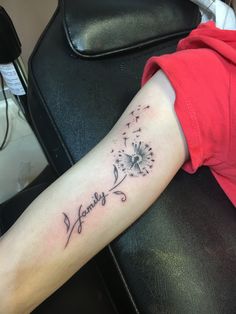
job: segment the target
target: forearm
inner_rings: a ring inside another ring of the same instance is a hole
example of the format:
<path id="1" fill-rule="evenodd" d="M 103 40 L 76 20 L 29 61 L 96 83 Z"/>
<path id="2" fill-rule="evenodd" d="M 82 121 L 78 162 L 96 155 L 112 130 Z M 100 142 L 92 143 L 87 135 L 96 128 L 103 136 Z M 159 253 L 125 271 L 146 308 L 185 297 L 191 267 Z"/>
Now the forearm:
<path id="1" fill-rule="evenodd" d="M 94 255 L 117 236 L 143 213 L 150 206 L 163 190 L 181 166 L 186 158 L 186 144 L 173 109 L 173 90 L 168 97 L 167 91 L 163 90 L 163 75 L 157 75 L 135 98 L 128 107 L 126 111 L 111 132 L 86 156 L 44 192 L 34 201 L 1 241 L 0 250 L 0 277 L 6 278 L 5 283 L 0 281 L 0 312 L 5 286 L 9 287 L 7 295 L 15 308 L 4 313 L 28 313 L 60 286 Z"/>

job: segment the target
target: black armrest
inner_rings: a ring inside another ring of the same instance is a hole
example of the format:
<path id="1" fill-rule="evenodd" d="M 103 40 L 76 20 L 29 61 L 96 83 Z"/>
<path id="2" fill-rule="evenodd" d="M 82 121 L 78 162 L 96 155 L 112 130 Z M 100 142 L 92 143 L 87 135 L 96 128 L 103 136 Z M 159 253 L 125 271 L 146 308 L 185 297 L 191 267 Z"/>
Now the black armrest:
<path id="1" fill-rule="evenodd" d="M 198 7 L 189 1 L 183 0 L 121 0 L 105 0 L 101 1 L 89 0 L 82 0 L 78 1 L 70 0 L 62 0 L 64 27 L 69 43 L 74 52 L 79 55 L 85 57 L 97 57 L 146 46 L 170 37 L 178 36 L 189 31 L 196 26 L 200 19 Z"/>

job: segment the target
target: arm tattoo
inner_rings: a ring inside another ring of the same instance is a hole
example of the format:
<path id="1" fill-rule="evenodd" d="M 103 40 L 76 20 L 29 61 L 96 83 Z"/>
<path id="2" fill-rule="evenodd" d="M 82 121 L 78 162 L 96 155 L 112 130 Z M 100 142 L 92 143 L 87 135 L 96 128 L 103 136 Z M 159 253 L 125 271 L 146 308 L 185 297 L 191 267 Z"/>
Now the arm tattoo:
<path id="1" fill-rule="evenodd" d="M 139 125 L 141 119 L 146 110 L 150 109 L 150 105 L 144 106 L 139 105 L 137 109 L 130 112 L 128 121 L 124 125 L 124 129 L 122 132 L 121 136 L 123 140 L 123 147 L 119 150 L 112 148 L 110 153 L 111 153 L 114 159 L 113 168 L 113 185 L 101 192 L 94 192 L 89 200 L 79 205 L 77 209 L 77 217 L 74 221 L 70 219 L 67 213 L 63 212 L 64 223 L 66 230 L 67 240 L 66 238 L 65 248 L 67 247 L 74 231 L 81 235 L 83 229 L 83 225 L 91 212 L 98 206 L 105 206 L 107 202 L 108 198 L 112 197 L 112 195 L 119 197 L 121 202 L 126 202 L 127 196 L 125 192 L 121 188 L 123 182 L 128 178 L 143 177 L 147 176 L 151 172 L 155 161 L 153 151 L 150 145 L 140 140 L 142 129 Z"/>

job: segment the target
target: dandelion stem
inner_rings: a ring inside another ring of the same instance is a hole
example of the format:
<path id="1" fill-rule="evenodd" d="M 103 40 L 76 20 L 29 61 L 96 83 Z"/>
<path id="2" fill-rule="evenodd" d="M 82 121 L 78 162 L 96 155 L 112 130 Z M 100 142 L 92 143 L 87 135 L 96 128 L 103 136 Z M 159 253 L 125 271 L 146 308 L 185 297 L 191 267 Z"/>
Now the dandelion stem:
<path id="1" fill-rule="evenodd" d="M 109 190 L 109 192 L 113 190 L 117 187 L 124 181 L 127 176 L 126 174 L 121 181 L 112 188 Z"/>

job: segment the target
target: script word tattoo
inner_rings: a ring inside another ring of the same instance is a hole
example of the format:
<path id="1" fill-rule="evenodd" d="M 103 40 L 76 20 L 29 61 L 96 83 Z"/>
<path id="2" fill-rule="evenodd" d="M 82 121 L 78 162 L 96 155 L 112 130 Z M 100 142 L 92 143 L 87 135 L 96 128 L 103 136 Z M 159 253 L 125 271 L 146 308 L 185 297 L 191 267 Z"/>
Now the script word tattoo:
<path id="1" fill-rule="evenodd" d="M 123 147 L 119 150 L 112 148 L 110 153 L 113 155 L 114 161 L 112 168 L 113 172 L 113 185 L 102 191 L 93 193 L 88 201 L 81 204 L 77 207 L 76 219 L 70 220 L 68 213 L 63 212 L 64 223 L 66 228 L 67 239 L 65 244 L 65 248 L 68 246 L 73 232 L 82 233 L 84 224 L 88 216 L 98 205 L 102 206 L 106 206 L 108 198 L 113 195 L 119 197 L 121 202 L 126 202 L 127 198 L 126 194 L 122 189 L 122 184 L 127 178 L 144 177 L 150 174 L 152 170 L 154 162 L 155 162 L 153 150 L 149 143 L 143 142 L 141 138 L 142 133 L 142 129 L 140 126 L 140 121 L 146 110 L 150 109 L 150 105 L 144 106 L 139 105 L 137 109 L 130 112 L 128 121 L 125 124 L 121 136 L 123 143 Z"/>

